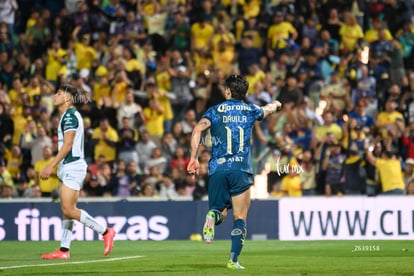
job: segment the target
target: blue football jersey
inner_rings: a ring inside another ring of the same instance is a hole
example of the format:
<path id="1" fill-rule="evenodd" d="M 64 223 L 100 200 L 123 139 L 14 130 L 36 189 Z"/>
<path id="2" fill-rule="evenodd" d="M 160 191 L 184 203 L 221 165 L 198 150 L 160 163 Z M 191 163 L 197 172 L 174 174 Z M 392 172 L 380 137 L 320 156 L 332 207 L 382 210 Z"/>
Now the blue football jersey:
<path id="1" fill-rule="evenodd" d="M 263 109 L 255 105 L 236 100 L 230 99 L 212 107 L 202 116 L 211 122 L 210 130 L 212 146 L 211 159 L 209 163 L 209 175 L 219 171 L 241 171 L 249 173 L 253 173 L 251 157 L 251 139 L 253 126 L 256 120 L 262 120 L 264 115 Z"/>

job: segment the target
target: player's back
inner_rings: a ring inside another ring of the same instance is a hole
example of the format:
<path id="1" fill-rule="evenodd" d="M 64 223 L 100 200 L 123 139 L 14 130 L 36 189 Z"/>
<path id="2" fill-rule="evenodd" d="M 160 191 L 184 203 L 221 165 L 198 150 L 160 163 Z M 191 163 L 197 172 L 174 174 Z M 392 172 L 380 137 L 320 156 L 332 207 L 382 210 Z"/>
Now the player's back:
<path id="1" fill-rule="evenodd" d="M 258 106 L 231 99 L 210 108 L 203 116 L 211 121 L 211 126 L 210 128 L 212 144 L 212 150 L 209 170 L 211 174 L 217 171 L 227 171 L 234 170 L 252 173 L 250 147 L 250 143 L 254 121 L 263 119 L 263 110 Z"/>

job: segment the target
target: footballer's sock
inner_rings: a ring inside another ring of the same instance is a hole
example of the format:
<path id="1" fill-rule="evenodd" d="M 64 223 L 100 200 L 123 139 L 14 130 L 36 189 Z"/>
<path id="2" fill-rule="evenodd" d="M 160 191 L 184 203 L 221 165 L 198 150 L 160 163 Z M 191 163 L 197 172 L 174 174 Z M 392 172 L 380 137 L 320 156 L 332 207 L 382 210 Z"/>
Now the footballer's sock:
<path id="1" fill-rule="evenodd" d="M 69 251 L 70 246 L 71 242 L 72 233 L 73 227 L 73 220 L 69 220 L 65 219 L 64 221 L 63 219 L 62 226 L 63 230 L 62 231 L 61 246 L 60 250 L 63 252 Z"/>
<path id="2" fill-rule="evenodd" d="M 223 217 L 220 211 L 216 209 L 211 209 L 211 211 L 213 211 L 215 215 L 215 225 L 218 225 L 222 223 L 223 221 Z"/>
<path id="3" fill-rule="evenodd" d="M 232 262 L 236 262 L 238 261 L 238 257 L 240 254 L 246 237 L 247 229 L 246 223 L 243 219 L 238 219 L 234 221 L 233 229 L 231 233 L 231 242 L 232 240 L 231 247 L 230 260 L 234 261 Z"/>
<path id="4" fill-rule="evenodd" d="M 85 211 L 83 210 L 81 210 L 80 222 L 82 223 L 89 228 L 101 234 L 103 234 L 106 230 L 106 228 L 104 226 L 99 223 Z"/>

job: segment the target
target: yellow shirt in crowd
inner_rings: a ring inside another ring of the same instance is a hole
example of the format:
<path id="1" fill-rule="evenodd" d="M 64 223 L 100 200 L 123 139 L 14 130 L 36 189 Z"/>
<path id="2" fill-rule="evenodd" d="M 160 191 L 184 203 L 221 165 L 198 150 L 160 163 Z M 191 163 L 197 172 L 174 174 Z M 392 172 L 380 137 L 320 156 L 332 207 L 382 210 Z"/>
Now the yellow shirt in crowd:
<path id="1" fill-rule="evenodd" d="M 66 51 L 65 50 L 60 48 L 57 51 L 51 50 L 48 51 L 48 57 L 46 67 L 46 73 L 45 71 L 46 80 L 51 81 L 57 81 L 59 72 L 63 64 L 59 61 L 58 57 L 62 57 L 66 55 Z"/>
<path id="2" fill-rule="evenodd" d="M 57 176 L 57 166 L 53 169 L 52 174 L 46 179 L 41 179 L 40 176 L 41 171 L 48 165 L 52 162 L 54 157 L 53 156 L 46 160 L 42 159 L 38 160 L 35 164 L 34 169 L 36 173 L 36 177 L 38 178 L 40 190 L 43 192 L 51 192 L 55 189 L 59 189 L 59 180 Z"/>
<path id="3" fill-rule="evenodd" d="M 362 29 L 359 24 L 353 25 L 349 25 L 346 24 L 342 25 L 339 31 L 339 33 L 342 37 L 341 48 L 347 47 L 350 51 L 354 50 L 357 44 L 358 40 L 364 37 L 364 35 Z"/>
<path id="4" fill-rule="evenodd" d="M 297 175 L 287 175 L 282 178 L 281 183 L 281 190 L 282 192 L 286 192 L 289 197 L 298 197 L 302 196 L 302 191 L 301 180 L 299 176 Z"/>
<path id="5" fill-rule="evenodd" d="M 374 41 L 378 40 L 378 30 L 374 29 L 370 29 L 365 32 L 365 37 L 364 35 L 365 40 L 369 43 L 376 42 Z M 384 29 L 386 41 L 387 40 L 389 41 L 393 39 L 393 37 L 388 29 Z"/>
<path id="6" fill-rule="evenodd" d="M 208 49 L 208 43 L 211 37 L 214 33 L 214 27 L 209 23 L 205 22 L 203 27 L 197 22 L 198 23 L 194 23 L 191 27 L 191 33 L 193 38 L 194 48 L 197 49 Z"/>
<path id="7" fill-rule="evenodd" d="M 75 52 L 77 59 L 77 69 L 80 70 L 84 68 L 89 69 L 91 69 L 93 60 L 97 59 L 97 54 L 94 48 L 90 46 L 86 46 L 80 42 L 76 42 L 75 45 Z"/>
<path id="8" fill-rule="evenodd" d="M 7 161 L 7 170 L 10 174 L 12 178 L 16 179 L 20 177 L 20 166 L 22 165 L 23 161 L 23 156 L 13 157 L 11 151 L 7 149 L 5 155 L 5 157 Z"/>
<path id="9" fill-rule="evenodd" d="M 143 114 L 146 120 L 145 124 L 147 130 L 150 135 L 155 136 L 162 136 L 164 133 L 164 129 L 163 125 L 164 121 L 164 115 L 156 110 L 152 109 L 148 107 L 144 107 Z"/>
<path id="10" fill-rule="evenodd" d="M 284 40 L 289 38 L 291 33 L 296 33 L 296 30 L 292 24 L 288 22 L 282 22 L 280 23 L 271 25 L 268 30 L 267 37 L 271 44 L 270 44 L 272 49 L 277 47 L 278 49 L 282 49 L 287 47 L 287 42 Z"/>
<path id="11" fill-rule="evenodd" d="M 404 180 L 400 160 L 396 159 L 385 159 L 377 158 L 375 165 L 378 170 L 379 174 L 383 193 L 395 189 L 400 189 L 404 190 L 405 188 Z"/>
<path id="12" fill-rule="evenodd" d="M 108 144 L 105 140 L 106 139 L 115 143 L 119 141 L 119 137 L 117 131 L 111 127 L 108 128 L 105 134 L 105 139 L 101 139 L 101 135 L 102 131 L 98 126 L 97 128 L 95 128 L 92 135 L 92 139 L 98 139 L 98 143 L 95 146 L 95 148 L 94 157 L 96 161 L 99 157 L 101 155 L 105 156 L 105 161 L 107 162 L 111 162 L 115 160 L 116 158 L 116 146 L 112 146 Z"/>

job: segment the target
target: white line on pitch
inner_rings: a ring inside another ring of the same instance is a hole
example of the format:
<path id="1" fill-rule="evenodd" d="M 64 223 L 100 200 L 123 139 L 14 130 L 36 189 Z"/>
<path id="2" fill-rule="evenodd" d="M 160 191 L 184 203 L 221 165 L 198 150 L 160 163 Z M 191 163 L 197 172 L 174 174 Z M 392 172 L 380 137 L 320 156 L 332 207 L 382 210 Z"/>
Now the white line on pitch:
<path id="1" fill-rule="evenodd" d="M 96 260 L 82 261 L 67 262 L 53 263 L 38 264 L 28 265 L 11 266 L 5 267 L 0 267 L 0 270 L 9 269 L 23 268 L 32 267 L 40 267 L 55 266 L 62 265 L 79 264 L 94 263 L 107 262 L 123 260 L 139 258 L 141 258 L 144 256 L 130 256 L 126 257 L 112 258 Z"/>

